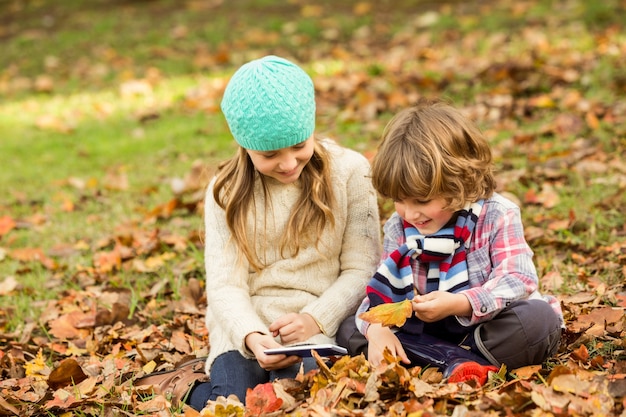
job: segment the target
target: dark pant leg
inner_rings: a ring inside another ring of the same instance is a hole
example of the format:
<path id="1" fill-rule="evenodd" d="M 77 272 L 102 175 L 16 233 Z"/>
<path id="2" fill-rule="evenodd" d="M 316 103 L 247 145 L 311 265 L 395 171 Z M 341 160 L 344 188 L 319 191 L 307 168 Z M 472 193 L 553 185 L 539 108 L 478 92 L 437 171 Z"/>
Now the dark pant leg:
<path id="1" fill-rule="evenodd" d="M 293 365 L 289 367 L 273 371 L 264 371 L 255 359 L 246 359 L 237 351 L 229 351 L 217 357 L 211 367 L 209 381 L 195 385 L 190 392 L 186 401 L 190 406 L 199 411 L 205 406 L 208 400 L 216 400 L 218 396 L 227 397 L 231 394 L 235 394 L 241 402 L 245 403 L 247 388 L 253 389 L 256 385 L 269 382 L 279 378 L 295 378 L 300 370 L 301 364 Z M 303 358 L 302 368 L 304 373 L 318 367 L 314 358 Z"/>
<path id="2" fill-rule="evenodd" d="M 197 411 L 201 411 L 205 406 L 211 394 L 211 381 L 199 383 L 192 387 L 185 401 L 189 405 Z"/>
<path id="3" fill-rule="evenodd" d="M 227 397 L 232 394 L 236 395 L 240 401 L 245 402 L 246 393 L 248 388 L 253 388 L 257 385 L 262 383 L 269 382 L 270 375 L 267 371 L 261 368 L 255 359 L 248 359 L 242 356 L 240 352 L 236 351 L 229 351 L 217 357 L 211 366 L 210 373 L 210 383 L 211 387 L 209 397 L 205 400 L 216 400 L 218 396 L 222 396 Z"/>
<path id="4" fill-rule="evenodd" d="M 336 335 L 336 341 L 338 345 L 347 349 L 350 356 L 357 356 L 362 353 L 367 357 L 368 342 L 364 335 L 360 333 L 356 326 L 355 317 L 352 315 L 346 318 L 340 325 Z"/>
<path id="5" fill-rule="evenodd" d="M 438 367 L 445 377 L 449 377 L 456 368 L 460 365 L 467 362 L 475 362 L 481 365 L 489 365 L 489 361 L 477 353 L 450 342 L 425 333 L 419 334 L 412 334 L 399 331 L 396 334 L 407 356 L 411 362 L 410 367 L 417 366 L 425 367 L 428 366 Z"/>
<path id="6" fill-rule="evenodd" d="M 478 326 L 473 334 L 473 340 L 478 350 L 493 364 L 497 366 L 504 363 L 510 370 L 525 366 L 541 364 L 558 350 L 561 334 L 560 324 L 557 316 L 550 305 L 542 300 L 522 300 L 513 302 L 491 320 Z"/>

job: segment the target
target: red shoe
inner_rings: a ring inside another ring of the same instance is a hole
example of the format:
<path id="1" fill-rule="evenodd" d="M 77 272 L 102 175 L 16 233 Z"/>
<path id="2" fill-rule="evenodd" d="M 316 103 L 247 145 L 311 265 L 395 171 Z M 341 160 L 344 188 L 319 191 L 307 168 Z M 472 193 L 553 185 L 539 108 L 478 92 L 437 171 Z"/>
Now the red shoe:
<path id="1" fill-rule="evenodd" d="M 453 383 L 464 382 L 474 379 L 477 383 L 479 387 L 483 385 L 487 382 L 489 371 L 493 372 L 497 372 L 500 370 L 496 366 L 488 365 L 481 365 L 477 362 L 470 361 L 459 364 L 452 372 L 447 382 Z"/>

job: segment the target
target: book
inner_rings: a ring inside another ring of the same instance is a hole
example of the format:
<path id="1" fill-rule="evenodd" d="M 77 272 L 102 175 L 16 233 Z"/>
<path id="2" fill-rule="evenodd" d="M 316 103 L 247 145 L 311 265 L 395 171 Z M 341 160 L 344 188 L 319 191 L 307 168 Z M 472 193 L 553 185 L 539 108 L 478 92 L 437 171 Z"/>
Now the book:
<path id="1" fill-rule="evenodd" d="M 347 349 L 333 344 L 300 344 L 298 345 L 285 346 L 280 348 L 265 349 L 264 353 L 268 355 L 279 354 L 292 355 L 304 357 L 311 357 L 312 355 L 311 351 L 315 350 L 317 354 L 322 357 L 337 356 L 347 355 Z"/>

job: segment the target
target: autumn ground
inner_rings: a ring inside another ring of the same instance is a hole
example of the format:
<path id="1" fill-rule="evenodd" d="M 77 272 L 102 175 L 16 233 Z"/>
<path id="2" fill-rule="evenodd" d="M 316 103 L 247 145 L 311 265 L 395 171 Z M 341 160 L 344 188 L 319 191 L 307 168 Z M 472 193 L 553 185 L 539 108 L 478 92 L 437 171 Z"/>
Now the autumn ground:
<path id="1" fill-rule="evenodd" d="M 201 209 L 203 188 L 217 161 L 233 152 L 232 143 L 217 105 L 229 74 L 245 60 L 272 52 L 299 61 L 315 79 L 318 101 L 318 131 L 370 156 L 389 115 L 422 95 L 448 97 L 478 121 L 494 147 L 500 190 L 520 203 L 543 289 L 561 299 L 567 326 L 559 354 L 541 366 L 515 370 L 502 369 L 484 388 L 443 383 L 435 370 L 404 370 L 390 358 L 388 366 L 372 370 L 362 358 L 345 358 L 319 374 L 257 388 L 257 402 L 245 405 L 232 400 L 209 405 L 202 415 L 373 415 L 626 416 L 626 335 L 624 312 L 626 305 L 626 72 L 625 6 L 621 1 L 545 0 L 470 2 L 371 1 L 319 2 L 293 1 L 103 0 L 59 2 L 3 0 L 0 9 L 0 415 L 159 415 L 196 415 L 190 410 L 170 409 L 165 397 L 152 397 L 133 385 L 135 376 L 170 367 L 188 357 L 205 355 L 209 348 L 203 318 L 205 306 Z M 389 214 L 389 203 L 381 201 L 383 217 Z"/>

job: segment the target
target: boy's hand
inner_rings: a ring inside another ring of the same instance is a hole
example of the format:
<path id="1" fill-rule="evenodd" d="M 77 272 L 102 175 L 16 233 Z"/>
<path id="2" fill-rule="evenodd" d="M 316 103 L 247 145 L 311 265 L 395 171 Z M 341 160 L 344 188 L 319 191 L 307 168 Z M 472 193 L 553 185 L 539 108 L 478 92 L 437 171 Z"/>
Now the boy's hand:
<path id="1" fill-rule="evenodd" d="M 444 291 L 434 291 L 424 295 L 416 295 L 412 301 L 412 307 L 416 317 L 425 322 L 432 322 L 440 320 L 449 316 L 467 316 L 471 315 L 472 311 L 468 298 L 461 293 L 452 293 Z"/>
<path id="2" fill-rule="evenodd" d="M 389 327 L 385 327 L 379 324 L 371 324 L 368 328 L 367 332 L 368 346 L 368 361 L 374 366 L 380 364 L 383 359 L 383 354 L 385 347 L 388 347 L 393 355 L 401 358 L 402 362 L 406 364 L 411 364 L 399 340 L 391 330 Z"/>

